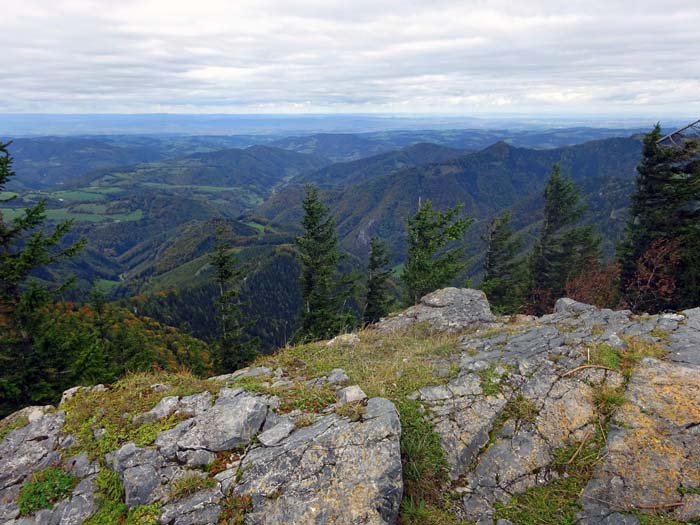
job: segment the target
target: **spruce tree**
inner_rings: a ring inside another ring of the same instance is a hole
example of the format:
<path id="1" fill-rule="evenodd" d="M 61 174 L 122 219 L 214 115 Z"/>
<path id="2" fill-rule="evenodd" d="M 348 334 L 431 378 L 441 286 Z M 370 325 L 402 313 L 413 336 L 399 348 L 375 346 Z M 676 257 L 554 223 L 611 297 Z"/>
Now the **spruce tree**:
<path id="1" fill-rule="evenodd" d="M 218 361 L 218 367 L 223 372 L 228 372 L 241 368 L 251 361 L 257 353 L 259 348 L 259 339 L 248 334 L 253 322 L 244 320 L 243 305 L 240 298 L 241 291 L 245 276 L 232 251 L 232 246 L 226 239 L 228 232 L 224 226 L 218 226 L 216 234 L 215 251 L 210 256 L 210 261 L 215 270 L 215 279 L 218 290 L 218 295 L 216 299 L 217 313 L 217 323 L 219 331 L 218 348 L 219 352 Z"/>
<path id="2" fill-rule="evenodd" d="M 492 219 L 484 239 L 487 245 L 484 267 L 485 274 L 481 289 L 486 293 L 493 311 L 503 314 L 516 312 L 523 304 L 526 287 L 526 274 L 523 261 L 517 259 L 517 255 L 523 246 L 520 238 L 514 238 L 510 227 L 511 221 L 511 212 L 506 212 Z"/>
<path id="3" fill-rule="evenodd" d="M 658 143 L 663 133 L 658 123 L 653 130 L 645 136 L 642 162 L 637 168 L 638 174 L 635 191 L 632 197 L 625 239 L 618 248 L 618 257 L 621 267 L 621 292 L 626 303 L 632 308 L 654 312 L 667 308 L 679 309 L 697 306 L 700 302 L 700 199 L 700 142 L 689 140 L 680 145 Z M 641 276 L 648 271 L 649 264 L 656 267 L 659 263 L 654 275 L 665 274 L 665 279 L 652 279 L 650 286 Z M 677 245 L 678 253 L 670 257 L 660 257 L 663 247 Z M 668 294 L 669 284 L 673 280 L 673 292 Z"/>
<path id="4" fill-rule="evenodd" d="M 598 261 L 600 257 L 600 239 L 590 226 L 577 226 L 585 212 L 585 207 L 580 203 L 579 190 L 571 179 L 562 175 L 559 166 L 555 165 L 544 191 L 545 206 L 544 213 L 544 220 L 540 237 L 535 246 L 530 262 L 531 283 L 530 296 L 530 305 L 535 314 L 543 314 L 553 306 L 554 301 L 564 295 L 567 281 L 576 277 L 593 261 Z"/>
<path id="5" fill-rule="evenodd" d="M 23 214 L 10 221 L 6 220 L 0 211 L 0 397 L 0 412 L 22 400 L 36 399 L 48 379 L 62 363 L 56 363 L 62 357 L 58 355 L 36 355 L 39 350 L 34 348 L 34 341 L 42 315 L 43 310 L 68 283 L 49 290 L 30 279 L 32 272 L 62 259 L 75 255 L 84 245 L 83 240 L 66 246 L 62 240 L 70 230 L 72 221 L 64 221 L 50 229 L 45 226 L 46 214 L 44 200 L 24 210 Z M 7 148 L 9 144 L 0 143 L 0 194 L 15 173 L 12 169 L 13 160 Z"/>
<path id="6" fill-rule="evenodd" d="M 391 268 L 389 268 L 389 254 L 385 243 L 376 237 L 372 237 L 370 244 L 367 284 L 366 300 L 363 316 L 363 323 L 368 324 L 377 322 L 388 313 L 391 302 L 391 297 L 389 291 L 389 285 L 388 281 L 391 274 Z"/>
<path id="7" fill-rule="evenodd" d="M 426 200 L 423 204 L 419 203 L 419 208 L 416 214 L 407 220 L 408 245 L 406 266 L 401 277 L 406 286 L 406 304 L 417 304 L 423 295 L 448 285 L 464 267 L 463 257 L 464 245 L 446 249 L 451 243 L 462 240 L 465 232 L 472 222 L 471 218 L 459 218 L 461 206 L 451 208 L 444 212 L 434 211 L 431 200 Z"/>
<path id="8" fill-rule="evenodd" d="M 349 328 L 354 324 L 352 315 L 347 305 L 351 289 L 348 280 L 338 276 L 338 266 L 341 259 L 341 254 L 338 248 L 338 238 L 335 226 L 335 221 L 331 215 L 327 206 L 321 202 L 317 187 L 307 184 L 303 204 L 304 216 L 302 222 L 304 233 L 296 239 L 302 270 L 300 280 L 303 304 L 300 326 L 295 338 L 301 341 L 313 341 L 332 337 Z"/>

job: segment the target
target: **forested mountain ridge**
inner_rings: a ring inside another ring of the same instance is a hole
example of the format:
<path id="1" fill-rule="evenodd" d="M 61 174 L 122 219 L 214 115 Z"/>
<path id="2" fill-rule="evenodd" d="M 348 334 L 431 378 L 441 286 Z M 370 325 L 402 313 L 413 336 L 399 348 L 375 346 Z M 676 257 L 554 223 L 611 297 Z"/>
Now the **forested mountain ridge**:
<path id="1" fill-rule="evenodd" d="M 178 158 L 98 170 L 73 180 L 72 188 L 53 192 L 26 192 L 10 203 L 12 213 L 47 196 L 49 219 L 73 217 L 77 221 L 67 239 L 87 238 L 89 244 L 82 255 L 36 274 L 49 283 L 71 274 L 77 275 L 83 294 L 95 282 L 114 297 L 145 296 L 139 310 L 209 340 L 214 321 L 206 316 L 213 304 L 212 269 L 207 254 L 213 249 L 216 224 L 222 221 L 230 227 L 232 248 L 250 275 L 243 295 L 252 305 L 245 310 L 257 319 L 254 329 L 266 345 L 283 344 L 294 331 L 300 300 L 296 283 L 299 267 L 294 255 L 294 237 L 298 234 L 304 183 L 313 182 L 321 187 L 323 199 L 332 207 L 343 249 L 354 256 L 346 260 L 347 269 L 361 269 L 372 234 L 387 240 L 393 266 L 405 262 L 405 219 L 415 212 L 419 199 L 432 199 L 437 209 L 464 203 L 463 214 L 476 218 L 465 239 L 470 264 L 465 277 L 479 275 L 483 250 L 481 236 L 491 216 L 511 207 L 514 228 L 530 240 L 538 230 L 542 204 L 541 190 L 554 162 L 579 183 L 591 210 L 588 220 L 597 223 L 612 246 L 621 231 L 641 146 L 637 138 L 611 138 L 563 148 L 536 150 L 516 147 L 502 141 L 476 152 L 467 153 L 435 144 L 420 143 L 353 161 L 331 164 L 323 158 L 267 145 L 196 152 Z M 212 140 L 177 139 L 192 148 L 205 148 L 217 143 Z M 285 303 L 266 295 L 282 293 L 290 298 Z M 396 133 L 387 136 L 407 140 L 417 135 Z M 344 143 L 349 137 L 340 135 L 334 141 Z M 449 132 L 435 132 L 445 139 Z"/>
<path id="2" fill-rule="evenodd" d="M 269 141 L 261 137 L 233 136 L 177 136 L 102 135 L 98 136 L 51 136 L 26 138 L 20 137 L 12 140 L 11 150 L 16 158 L 16 170 L 19 176 L 16 180 L 10 181 L 8 189 L 57 189 L 92 171 L 172 159 L 198 153 L 234 148 L 241 148 Z"/>
<path id="3" fill-rule="evenodd" d="M 636 166 L 640 159 L 641 143 L 638 137 L 606 139 L 568 147 L 545 150 L 536 150 L 514 147 L 504 142 L 497 143 L 483 150 L 427 166 L 411 167 L 380 174 L 357 185 L 351 183 L 328 189 L 324 196 L 334 210 L 343 247 L 358 255 L 365 252 L 370 237 L 375 234 L 390 241 L 395 248 L 394 253 L 402 253 L 401 249 L 405 220 L 416 208 L 419 199 L 430 199 L 440 209 L 463 203 L 465 215 L 484 221 L 504 209 L 514 207 L 516 224 L 523 228 L 539 219 L 536 209 L 541 202 L 540 191 L 553 164 L 560 164 L 562 171 L 581 185 L 582 191 L 592 210 L 597 210 L 596 221 L 605 222 L 615 210 L 620 218 L 624 217 L 624 207 L 633 187 Z M 260 208 L 267 217 L 277 223 L 293 223 L 298 219 L 302 192 L 292 181 L 284 190 L 278 192 Z M 616 221 L 611 233 L 618 237 L 623 223 Z"/>
<path id="4" fill-rule="evenodd" d="M 378 176 L 387 174 L 402 168 L 413 166 L 418 166 L 447 161 L 464 155 L 464 151 L 429 143 L 418 143 L 398 150 L 380 154 L 353 161 L 335 163 L 320 170 L 300 175 L 294 179 L 294 183 L 312 183 L 322 187 L 336 187 L 351 184 L 358 184 Z"/>

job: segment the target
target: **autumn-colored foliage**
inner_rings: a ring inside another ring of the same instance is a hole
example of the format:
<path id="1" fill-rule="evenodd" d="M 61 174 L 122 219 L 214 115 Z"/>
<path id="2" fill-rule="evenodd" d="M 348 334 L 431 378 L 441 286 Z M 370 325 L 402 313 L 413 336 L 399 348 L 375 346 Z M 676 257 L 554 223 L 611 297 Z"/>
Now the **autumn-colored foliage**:
<path id="1" fill-rule="evenodd" d="M 594 305 L 600 308 L 612 308 L 616 306 L 619 300 L 619 291 L 620 267 L 618 263 L 602 264 L 594 259 L 589 261 L 585 270 L 577 276 L 567 281 L 565 287 L 565 296 L 580 302 Z"/>
<path id="2" fill-rule="evenodd" d="M 676 239 L 665 239 L 661 238 L 651 242 L 650 246 L 637 263 L 634 275 L 626 284 L 626 306 L 634 311 L 642 311 L 648 308 L 657 309 L 672 302 L 677 285 L 674 275 L 681 258 L 680 241 Z"/>

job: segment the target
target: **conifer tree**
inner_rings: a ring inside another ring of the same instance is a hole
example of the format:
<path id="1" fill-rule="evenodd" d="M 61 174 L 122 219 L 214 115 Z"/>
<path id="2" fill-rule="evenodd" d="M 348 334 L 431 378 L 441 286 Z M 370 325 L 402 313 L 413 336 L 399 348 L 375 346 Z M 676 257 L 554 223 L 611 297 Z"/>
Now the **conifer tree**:
<path id="1" fill-rule="evenodd" d="M 700 142 L 687 140 L 681 145 L 660 145 L 661 128 L 658 123 L 645 137 L 642 163 L 637 168 L 638 173 L 635 192 L 632 197 L 625 239 L 618 248 L 618 259 L 621 265 L 621 292 L 626 303 L 632 308 L 643 308 L 647 311 L 653 312 L 668 308 L 680 309 L 700 305 L 700 194 Z M 648 265 L 657 266 L 654 276 L 664 275 L 663 279 L 653 279 L 647 283 L 642 274 L 648 271 Z M 659 256 L 666 246 L 676 246 L 678 253 Z M 669 292 L 671 283 L 674 291 Z"/>
<path id="2" fill-rule="evenodd" d="M 571 179 L 562 175 L 559 166 L 555 165 L 544 191 L 545 206 L 544 213 L 544 221 L 540 237 L 535 246 L 530 262 L 531 283 L 530 302 L 532 310 L 537 314 L 545 313 L 553 306 L 553 302 L 564 295 L 567 281 L 577 276 L 593 261 L 598 261 L 600 257 L 600 239 L 590 226 L 575 227 L 585 213 L 585 207 L 581 204 L 578 189 Z"/>
<path id="3" fill-rule="evenodd" d="M 391 274 L 391 269 L 388 267 L 389 263 L 389 254 L 385 243 L 376 237 L 372 237 L 370 244 L 367 284 L 366 300 L 363 316 L 363 323 L 369 324 L 377 322 L 388 313 L 391 302 L 388 280 Z"/>
<path id="4" fill-rule="evenodd" d="M 253 322 L 244 320 L 240 295 L 245 276 L 233 253 L 231 244 L 226 239 L 227 231 L 224 226 L 217 227 L 215 251 L 210 255 L 210 261 L 215 270 L 215 279 L 218 289 L 218 295 L 216 299 L 217 311 L 217 322 L 219 330 L 219 338 L 218 342 L 219 354 L 218 367 L 223 372 L 228 372 L 241 368 L 251 361 L 257 353 L 259 348 L 259 339 L 248 334 Z"/>
<path id="5" fill-rule="evenodd" d="M 333 337 L 354 324 L 352 315 L 348 308 L 348 301 L 352 288 L 347 279 L 338 276 L 338 265 L 341 259 L 334 219 L 329 212 L 329 208 L 321 202 L 317 188 L 307 184 L 303 204 L 304 216 L 302 222 L 304 233 L 296 239 L 302 268 L 300 280 L 303 303 L 303 307 L 300 326 L 295 338 L 302 341 L 310 341 Z"/>
<path id="6" fill-rule="evenodd" d="M 407 220 L 408 245 L 406 266 L 401 277 L 407 288 L 406 297 L 407 304 L 417 304 L 423 295 L 448 285 L 464 267 L 462 260 L 465 246 L 458 246 L 447 250 L 449 243 L 462 240 L 466 230 L 473 221 L 469 218 L 459 218 L 461 206 L 451 208 L 444 212 L 434 211 L 431 200 L 426 200 L 423 204 L 419 203 L 419 208 L 416 214 Z"/>
<path id="7" fill-rule="evenodd" d="M 522 242 L 520 238 L 514 238 L 510 227 L 511 219 L 511 212 L 506 212 L 501 215 L 493 218 L 484 239 L 487 245 L 484 267 L 485 275 L 481 288 L 487 295 L 490 304 L 493 310 L 502 314 L 516 312 L 523 303 L 526 286 L 526 274 L 523 262 L 517 259 L 517 255 L 522 247 Z"/>
<path id="8" fill-rule="evenodd" d="M 60 357 L 47 355 L 40 358 L 36 355 L 33 343 L 42 310 L 69 282 L 51 291 L 30 280 L 30 276 L 33 271 L 65 258 L 75 255 L 84 245 L 83 240 L 67 246 L 62 241 L 70 229 L 72 221 L 64 221 L 52 228 L 45 228 L 45 203 L 43 200 L 32 207 L 25 209 L 22 215 L 10 221 L 6 220 L 0 212 L 0 397 L 3 401 L 0 405 L 0 413 L 5 403 L 11 405 L 21 399 L 33 399 L 31 392 L 35 394 L 40 385 L 45 383 L 48 372 Z M 9 144 L 0 143 L 0 194 L 4 189 L 7 183 L 15 174 L 12 168 L 13 160 L 7 148 Z"/>

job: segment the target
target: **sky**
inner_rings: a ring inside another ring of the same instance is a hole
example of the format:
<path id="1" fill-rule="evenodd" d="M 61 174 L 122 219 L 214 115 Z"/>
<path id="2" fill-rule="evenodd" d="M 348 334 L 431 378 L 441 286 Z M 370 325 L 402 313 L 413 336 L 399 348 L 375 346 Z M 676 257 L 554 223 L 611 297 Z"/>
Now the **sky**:
<path id="1" fill-rule="evenodd" d="M 700 118 L 700 0 L 427 0 L 117 0 L 0 0 L 2 65 L 0 81 L 0 113 L 387 113 L 465 115 L 498 114 L 588 114 Z"/>

